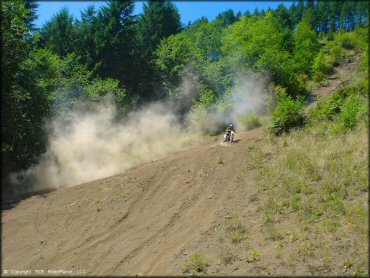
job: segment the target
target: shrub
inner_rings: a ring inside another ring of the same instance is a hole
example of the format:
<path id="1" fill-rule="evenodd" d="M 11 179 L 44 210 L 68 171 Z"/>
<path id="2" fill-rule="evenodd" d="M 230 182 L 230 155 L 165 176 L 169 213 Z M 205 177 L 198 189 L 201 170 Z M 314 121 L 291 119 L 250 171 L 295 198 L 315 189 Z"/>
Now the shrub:
<path id="1" fill-rule="evenodd" d="M 367 52 L 368 46 L 369 34 L 368 36 L 369 30 L 368 26 L 367 28 L 355 28 L 354 35 L 357 39 L 359 44 L 360 49 Z"/>
<path id="2" fill-rule="evenodd" d="M 232 243 L 237 244 L 235 243 L 239 243 L 246 239 L 246 235 L 243 233 L 237 231 L 237 232 L 232 233 L 231 235 L 231 239 Z"/>
<path id="3" fill-rule="evenodd" d="M 205 256 L 199 253 L 196 253 L 193 255 L 185 261 L 184 270 L 184 272 L 191 272 L 191 274 L 196 274 L 201 272 L 205 272 L 206 268 L 210 265 L 206 262 L 206 260 Z"/>
<path id="4" fill-rule="evenodd" d="M 295 100 L 286 95 L 279 98 L 277 107 L 272 116 L 272 122 L 270 128 L 270 130 L 273 134 L 278 135 L 282 134 L 283 132 L 287 132 L 291 129 L 295 127 L 300 127 L 304 125 L 305 121 L 305 117 L 302 110 L 305 104 L 303 97 L 299 97 Z"/>
<path id="5" fill-rule="evenodd" d="M 251 113 L 249 114 L 240 116 L 239 120 L 242 127 L 243 128 L 247 130 L 251 130 L 255 128 L 260 127 L 262 124 L 259 116 L 255 113 Z"/>
<path id="6" fill-rule="evenodd" d="M 260 251 L 253 251 L 249 254 L 251 255 L 252 261 L 259 261 L 261 260 L 261 256 L 259 252 Z"/>
<path id="7" fill-rule="evenodd" d="M 335 116 L 337 116 L 341 111 L 342 106 L 344 101 L 345 96 L 341 92 L 343 91 L 341 91 L 334 94 L 333 95 L 323 106 L 322 110 L 323 114 L 326 119 L 333 120 Z"/>
<path id="8" fill-rule="evenodd" d="M 354 33 L 344 33 L 337 35 L 337 36 L 336 40 L 340 43 L 342 47 L 349 50 L 350 49 L 356 49 L 354 48 L 358 47 L 358 41 L 354 35 Z"/>
<path id="9" fill-rule="evenodd" d="M 323 80 L 325 76 L 329 74 L 332 68 L 331 67 L 329 64 L 323 51 L 320 51 L 318 55 L 317 55 L 315 59 L 312 67 L 312 71 L 316 80 L 319 81 Z"/>
<path id="10" fill-rule="evenodd" d="M 202 93 L 198 102 L 194 102 L 191 109 L 190 113 L 188 115 L 191 124 L 194 129 L 205 135 L 216 135 L 224 131 L 225 124 L 227 124 L 225 121 L 230 114 L 233 108 L 233 106 L 231 102 L 224 99 L 219 99 L 215 101 L 216 98 L 212 95 L 212 91 L 207 91 Z"/>
<path id="11" fill-rule="evenodd" d="M 209 107 L 213 105 L 216 101 L 215 94 L 213 91 L 209 90 L 205 90 L 201 92 L 199 98 L 199 104 L 203 105 L 205 107 Z"/>
<path id="12" fill-rule="evenodd" d="M 287 92 L 286 88 L 279 85 L 277 85 L 272 82 L 269 86 L 267 92 L 268 92 L 266 100 L 267 104 L 266 110 L 268 113 L 272 113 L 276 108 L 277 104 L 277 99 L 278 101 L 279 97 L 284 95 L 288 93 Z"/>
<path id="13" fill-rule="evenodd" d="M 221 254 L 220 259 L 223 264 L 228 265 L 226 264 L 231 264 L 234 260 L 238 259 L 238 252 L 237 254 L 234 250 L 227 248 L 228 249 L 224 249 Z"/>
<path id="14" fill-rule="evenodd" d="M 348 123 L 348 120 L 344 120 L 343 116 L 344 118 L 351 118 L 348 113 L 353 113 L 353 109 L 349 107 L 355 104 L 351 103 L 356 99 L 363 99 L 359 102 L 366 102 L 365 97 L 367 96 L 368 86 L 366 80 L 359 80 L 346 87 L 339 90 L 334 93 L 328 98 L 319 102 L 317 106 L 310 111 L 310 117 L 314 120 L 335 120 L 339 117 L 344 121 Z M 360 105 L 359 109 L 365 112 L 361 112 L 361 118 L 367 113 L 366 108 L 367 106 L 364 104 Z M 346 104 L 346 109 L 344 106 L 348 99 L 353 98 L 350 102 Z M 344 108 L 348 111 L 341 115 Z M 345 126 L 349 126 L 346 123 Z"/>
<path id="15" fill-rule="evenodd" d="M 223 160 L 222 156 L 219 156 L 218 159 L 217 163 L 220 164 L 225 164 L 224 160 Z"/>
<path id="16" fill-rule="evenodd" d="M 195 104 L 192 108 L 188 116 L 193 128 L 197 131 L 205 135 L 216 135 L 220 133 L 224 130 L 224 119 L 220 113 L 213 107 L 205 107 L 200 104 Z"/>
<path id="17" fill-rule="evenodd" d="M 340 114 L 338 120 L 338 124 L 335 126 L 333 131 L 336 133 L 341 132 L 345 132 L 352 129 L 357 126 L 358 122 L 362 118 L 366 113 L 367 115 L 365 107 L 367 107 L 366 102 L 367 101 L 361 98 L 362 97 L 354 96 L 349 96 L 343 104 L 341 113 Z"/>
<path id="18" fill-rule="evenodd" d="M 344 53 L 343 49 L 339 46 L 338 45 L 334 45 L 330 50 L 330 56 L 329 56 L 331 64 L 334 66 L 338 66 L 339 65 L 344 54 Z"/>
<path id="19" fill-rule="evenodd" d="M 340 121 L 346 128 L 351 129 L 355 127 L 357 119 L 357 115 L 360 109 L 360 104 L 358 98 L 353 97 L 349 97 L 343 105 L 342 111 L 340 117 Z"/>

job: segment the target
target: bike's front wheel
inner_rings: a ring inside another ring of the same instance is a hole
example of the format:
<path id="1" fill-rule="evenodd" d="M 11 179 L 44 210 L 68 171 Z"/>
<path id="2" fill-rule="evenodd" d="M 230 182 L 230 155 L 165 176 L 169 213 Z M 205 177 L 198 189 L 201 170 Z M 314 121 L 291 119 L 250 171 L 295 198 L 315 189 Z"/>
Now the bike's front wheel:
<path id="1" fill-rule="evenodd" d="M 230 139 L 231 144 L 232 143 L 234 139 L 234 132 L 231 132 Z"/>

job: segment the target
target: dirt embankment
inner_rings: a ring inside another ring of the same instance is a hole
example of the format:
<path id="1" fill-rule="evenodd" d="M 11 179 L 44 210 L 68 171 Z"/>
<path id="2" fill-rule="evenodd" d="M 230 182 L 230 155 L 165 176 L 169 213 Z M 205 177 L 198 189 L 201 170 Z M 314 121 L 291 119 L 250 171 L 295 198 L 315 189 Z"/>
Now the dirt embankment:
<path id="1" fill-rule="evenodd" d="M 58 190 L 43 196 L 35 196 L 20 203 L 17 207 L 3 212 L 2 218 L 3 224 L 2 244 L 3 260 L 3 269 L 84 269 L 89 274 L 181 274 L 185 250 L 194 245 L 204 232 L 213 226 L 220 215 L 224 214 L 224 205 L 230 197 L 228 193 L 234 191 L 240 184 L 236 176 L 243 170 L 248 159 L 247 145 L 251 144 L 261 136 L 261 128 L 251 132 L 238 135 L 239 142 L 229 145 L 220 145 L 220 138 L 211 139 L 191 149 L 173 154 L 162 160 L 148 163 L 134 168 L 122 174 L 73 187 Z M 243 191 L 255 192 L 253 186 L 246 184 Z"/>

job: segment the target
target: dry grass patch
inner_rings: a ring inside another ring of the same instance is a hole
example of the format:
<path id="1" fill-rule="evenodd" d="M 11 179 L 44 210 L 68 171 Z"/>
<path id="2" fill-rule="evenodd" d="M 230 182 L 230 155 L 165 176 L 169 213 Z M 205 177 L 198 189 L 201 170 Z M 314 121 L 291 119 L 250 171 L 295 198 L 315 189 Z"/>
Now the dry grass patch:
<path id="1" fill-rule="evenodd" d="M 258 147 L 250 148 L 252 158 L 245 171 L 255 171 L 255 182 L 262 191 L 260 196 L 259 209 L 262 213 L 261 223 L 263 227 L 264 238 L 282 243 L 276 256 L 281 257 L 284 249 L 295 250 L 294 255 L 290 257 L 293 263 L 310 262 L 311 270 L 317 269 L 315 273 L 339 273 L 343 270 L 342 262 L 348 259 L 348 253 L 339 247 L 339 243 L 345 239 L 351 240 L 353 249 L 359 250 L 357 263 L 356 267 L 350 262 L 352 274 L 368 273 L 367 259 L 368 223 L 367 197 L 368 185 L 368 131 L 365 125 L 361 124 L 349 132 L 338 134 L 327 133 L 323 128 L 335 124 L 329 122 L 319 126 L 309 126 L 274 139 L 271 143 L 267 138 Z M 297 226 L 296 231 L 287 233 L 277 227 L 284 226 L 284 223 Z M 311 237 L 316 234 L 320 234 L 322 239 L 318 245 Z M 323 256 L 318 254 L 323 250 L 327 250 Z M 321 260 L 319 264 L 317 257 Z"/>
<path id="2" fill-rule="evenodd" d="M 239 257 L 239 253 L 235 250 L 230 248 L 224 248 L 221 253 L 220 255 L 220 259 L 221 263 L 226 264 L 224 265 L 230 264 L 234 261 L 240 259 Z"/>

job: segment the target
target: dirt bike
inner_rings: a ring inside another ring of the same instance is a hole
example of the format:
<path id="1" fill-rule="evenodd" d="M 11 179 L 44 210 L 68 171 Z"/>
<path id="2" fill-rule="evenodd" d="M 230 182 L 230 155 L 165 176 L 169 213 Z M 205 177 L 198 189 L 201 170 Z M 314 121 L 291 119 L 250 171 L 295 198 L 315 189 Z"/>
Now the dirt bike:
<path id="1" fill-rule="evenodd" d="M 232 131 L 226 131 L 224 135 L 224 142 L 228 142 L 232 143 L 234 140 L 234 133 L 236 132 Z"/>

